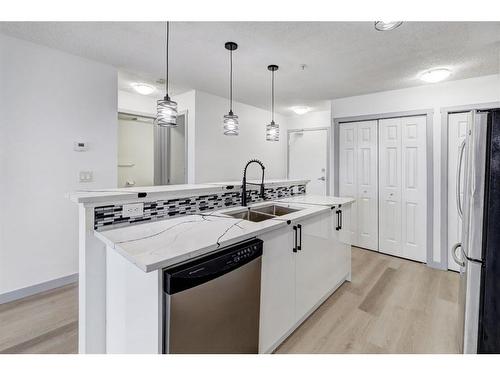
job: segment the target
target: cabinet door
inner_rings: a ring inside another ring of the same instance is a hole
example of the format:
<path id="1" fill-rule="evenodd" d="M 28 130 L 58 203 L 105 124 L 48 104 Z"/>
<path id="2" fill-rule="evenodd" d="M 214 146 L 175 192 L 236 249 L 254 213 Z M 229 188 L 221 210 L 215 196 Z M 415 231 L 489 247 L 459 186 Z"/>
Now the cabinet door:
<path id="1" fill-rule="evenodd" d="M 357 142 L 357 201 L 356 199 L 357 212 L 356 216 L 358 221 L 357 226 L 357 246 L 374 250 L 378 250 L 378 168 L 378 163 L 377 146 L 378 142 L 377 135 L 377 121 L 364 121 L 358 123 Z"/>
<path id="2" fill-rule="evenodd" d="M 379 121 L 379 230 L 379 251 L 394 255 L 401 256 L 401 118 L 394 118 L 392 119 L 384 119 Z"/>
<path id="3" fill-rule="evenodd" d="M 357 156 L 357 123 L 343 123 L 339 125 L 339 195 L 343 197 L 351 197 L 357 199 Z M 358 239 L 356 213 L 357 202 L 354 202 L 352 211 L 351 240 L 354 245 L 357 245 Z"/>
<path id="4" fill-rule="evenodd" d="M 264 242 L 262 261 L 261 282 L 261 295 L 259 341 L 259 353 L 265 353 L 271 351 L 277 346 L 295 323 L 295 263 L 296 253 L 293 253 L 293 235 L 292 226 L 288 226 L 259 236 Z"/>
<path id="5" fill-rule="evenodd" d="M 340 207 L 341 213 L 341 224 L 342 224 L 341 228 L 338 232 L 338 239 L 344 243 L 350 245 L 352 244 L 351 235 L 351 230 L 350 228 L 352 224 L 352 210 L 351 208 L 352 204 L 348 204 Z M 333 215 L 334 224 L 333 229 L 337 226 L 337 219 L 335 213 L 337 209 L 333 210 L 334 217 Z"/>
<path id="6" fill-rule="evenodd" d="M 331 229 L 330 244 L 329 248 L 330 254 L 328 267 L 329 267 L 330 286 L 329 291 L 342 280 L 347 277 L 350 281 L 351 257 L 351 252 L 350 231 L 349 227 L 350 219 L 351 205 L 347 204 L 331 211 Z M 338 221 L 336 211 L 341 209 L 341 228 L 337 231 L 337 223 Z"/>
<path id="7" fill-rule="evenodd" d="M 296 275 L 295 279 L 296 283 L 296 321 L 300 320 L 313 309 L 313 308 L 332 286 L 332 276 L 331 272 L 332 254 L 330 250 L 331 222 L 331 209 L 312 218 L 300 221 L 302 234 L 301 249 L 296 254 L 296 262 L 295 267 Z"/>
<path id="8" fill-rule="evenodd" d="M 401 227 L 402 231 L 401 236 L 401 252 L 403 257 L 422 262 L 426 262 L 426 244 L 427 200 L 426 195 L 427 191 L 426 142 L 426 116 L 415 116 L 413 117 L 406 117 L 401 119 L 401 153 L 402 171 L 401 175 L 402 179 L 401 184 L 402 191 L 401 200 Z"/>

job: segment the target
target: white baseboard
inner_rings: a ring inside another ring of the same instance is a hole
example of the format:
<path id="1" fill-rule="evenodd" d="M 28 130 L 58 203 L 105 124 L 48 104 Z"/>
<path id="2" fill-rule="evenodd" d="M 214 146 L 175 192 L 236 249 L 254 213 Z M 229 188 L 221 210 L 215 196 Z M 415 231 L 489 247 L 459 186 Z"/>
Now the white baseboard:
<path id="1" fill-rule="evenodd" d="M 67 285 L 78 281 L 78 273 L 77 273 L 55 279 L 51 280 L 38 284 L 26 287 L 12 291 L 0 294 L 0 304 L 2 304 L 24 298 L 30 296 L 53 289 Z"/>

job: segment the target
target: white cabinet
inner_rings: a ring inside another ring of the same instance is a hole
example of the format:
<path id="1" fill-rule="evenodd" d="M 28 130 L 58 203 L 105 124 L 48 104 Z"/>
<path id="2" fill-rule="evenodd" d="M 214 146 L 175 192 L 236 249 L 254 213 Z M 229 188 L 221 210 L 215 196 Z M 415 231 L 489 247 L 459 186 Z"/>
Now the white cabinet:
<path id="1" fill-rule="evenodd" d="M 330 227 L 331 221 L 331 213 L 328 211 L 309 219 L 301 221 L 296 224 L 298 231 L 298 250 L 296 256 L 296 302 L 295 315 L 297 322 L 308 314 L 328 291 L 333 287 L 330 272 L 332 271 L 333 253 L 330 241 L 331 233 Z"/>
<path id="2" fill-rule="evenodd" d="M 337 222 L 335 210 L 325 211 L 307 219 L 294 221 L 287 227 L 259 236 L 264 242 L 262 262 L 260 324 L 259 352 L 264 353 L 272 351 L 331 293 L 340 285 L 342 281 L 350 278 L 350 245 L 340 242 L 342 231 L 334 229 Z"/>
<path id="3" fill-rule="evenodd" d="M 273 349 L 275 344 L 280 341 L 288 332 L 295 322 L 295 256 L 293 252 L 294 241 L 292 229 L 290 225 L 284 228 L 261 235 L 260 238 L 264 241 L 263 248 L 261 279 L 261 292 L 259 350 L 260 353 L 267 352 Z"/>
<path id="4" fill-rule="evenodd" d="M 426 148 L 426 116 L 421 116 L 408 117 L 379 120 L 379 174 L 380 178 L 379 185 L 379 216 L 380 236 L 379 251 L 386 253 L 423 262 L 426 260 L 426 217 L 427 213 Z"/>
<path id="5" fill-rule="evenodd" d="M 378 250 L 378 186 L 377 121 L 360 121 L 362 122 L 342 123 L 339 128 L 339 192 L 340 196 L 352 197 L 356 199 L 352 206 L 351 216 L 352 224 L 350 228 L 352 244 L 357 246 L 374 250 Z"/>

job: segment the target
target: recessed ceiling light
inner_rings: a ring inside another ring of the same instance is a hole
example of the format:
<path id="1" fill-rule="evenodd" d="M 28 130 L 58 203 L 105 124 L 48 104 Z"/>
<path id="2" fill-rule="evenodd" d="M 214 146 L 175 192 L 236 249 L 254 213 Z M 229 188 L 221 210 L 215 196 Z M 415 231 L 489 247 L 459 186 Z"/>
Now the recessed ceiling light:
<path id="1" fill-rule="evenodd" d="M 132 86 L 136 92 L 137 92 L 142 95 L 148 95 L 154 92 L 157 89 L 153 86 L 145 83 L 133 83 Z"/>
<path id="2" fill-rule="evenodd" d="M 419 78 L 424 82 L 433 83 L 441 81 L 447 78 L 451 75 L 451 71 L 449 69 L 443 68 L 437 68 L 435 69 L 431 69 L 426 71 L 421 74 Z"/>
<path id="3" fill-rule="evenodd" d="M 374 25 L 376 30 L 381 31 L 387 31 L 392 30 L 400 26 L 404 22 L 400 21 L 376 21 Z"/>
<path id="4" fill-rule="evenodd" d="M 304 114 L 312 110 L 311 109 L 311 108 L 307 106 L 294 106 L 296 107 L 291 107 L 291 110 L 297 114 L 300 115 Z"/>

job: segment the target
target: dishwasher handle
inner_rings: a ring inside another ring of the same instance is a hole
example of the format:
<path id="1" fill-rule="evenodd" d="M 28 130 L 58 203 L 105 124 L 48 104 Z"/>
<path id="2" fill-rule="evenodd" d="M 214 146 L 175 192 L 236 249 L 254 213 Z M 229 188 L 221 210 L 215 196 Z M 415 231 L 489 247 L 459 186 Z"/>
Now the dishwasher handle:
<path id="1" fill-rule="evenodd" d="M 163 282 L 164 292 L 170 295 L 192 288 L 205 283 L 241 267 L 257 258 L 262 257 L 263 247 L 263 241 L 259 239 L 252 239 L 252 240 L 228 247 L 213 254 L 203 256 L 178 266 L 171 267 L 163 270 Z"/>

